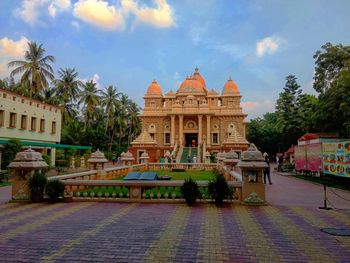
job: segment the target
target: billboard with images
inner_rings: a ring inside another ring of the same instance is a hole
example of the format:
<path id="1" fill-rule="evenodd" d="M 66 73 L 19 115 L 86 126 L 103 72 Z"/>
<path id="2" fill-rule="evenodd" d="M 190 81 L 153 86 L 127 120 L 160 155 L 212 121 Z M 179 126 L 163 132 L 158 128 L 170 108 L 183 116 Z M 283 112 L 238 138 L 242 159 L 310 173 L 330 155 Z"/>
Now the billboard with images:
<path id="1" fill-rule="evenodd" d="M 322 169 L 325 174 L 330 174 L 338 176 L 346 177 L 350 177 L 350 141 L 342 141 L 344 142 L 323 143 L 322 150 L 323 154 L 322 158 L 323 160 L 322 165 Z"/>

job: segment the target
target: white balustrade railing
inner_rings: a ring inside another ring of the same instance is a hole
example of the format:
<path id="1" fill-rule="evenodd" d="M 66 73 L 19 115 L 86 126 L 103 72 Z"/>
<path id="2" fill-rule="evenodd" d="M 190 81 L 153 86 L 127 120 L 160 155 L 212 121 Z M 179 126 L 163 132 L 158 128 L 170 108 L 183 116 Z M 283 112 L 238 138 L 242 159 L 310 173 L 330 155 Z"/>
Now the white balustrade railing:
<path id="1" fill-rule="evenodd" d="M 66 192 L 76 200 L 113 201 L 158 202 L 165 202 L 184 201 L 180 189 L 184 182 L 183 180 L 159 181 L 134 181 L 112 180 L 74 180 L 70 179 L 62 181 L 66 187 Z M 212 201 L 208 191 L 208 181 L 197 181 L 200 193 L 200 201 Z M 242 183 L 231 181 L 227 183 L 233 188 L 233 198 L 226 201 L 241 201 L 241 191 Z"/>

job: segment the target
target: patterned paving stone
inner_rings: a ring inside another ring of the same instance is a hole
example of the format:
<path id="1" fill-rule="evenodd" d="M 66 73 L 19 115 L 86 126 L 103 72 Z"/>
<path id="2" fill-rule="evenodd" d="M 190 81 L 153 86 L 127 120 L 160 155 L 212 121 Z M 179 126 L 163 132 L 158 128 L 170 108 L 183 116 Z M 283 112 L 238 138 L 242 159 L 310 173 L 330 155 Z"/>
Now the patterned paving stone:
<path id="1" fill-rule="evenodd" d="M 282 204 L 272 200 L 273 205 L 260 207 L 247 207 L 236 205 L 228 205 L 218 208 L 213 205 L 199 204 L 194 207 L 188 207 L 184 204 L 148 204 L 102 203 L 37 204 L 0 204 L 0 262 L 350 262 L 350 237 L 339 237 L 325 234 L 319 230 L 324 227 L 350 228 L 350 210 L 319 210 L 314 201 L 308 206 L 289 200 L 284 195 Z M 274 183 L 271 187 L 279 187 Z"/>

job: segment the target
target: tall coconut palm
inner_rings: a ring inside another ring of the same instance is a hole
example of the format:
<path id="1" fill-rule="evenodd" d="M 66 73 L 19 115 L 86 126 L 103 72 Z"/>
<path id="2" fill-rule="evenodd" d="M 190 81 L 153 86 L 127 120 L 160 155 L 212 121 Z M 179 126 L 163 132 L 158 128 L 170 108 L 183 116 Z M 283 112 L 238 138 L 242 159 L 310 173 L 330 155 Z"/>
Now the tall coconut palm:
<path id="1" fill-rule="evenodd" d="M 127 139 L 127 131 L 128 125 L 127 127 L 128 109 L 128 105 L 130 100 L 126 94 L 122 94 L 118 102 L 118 107 L 116 119 L 116 128 L 118 132 L 118 144 L 119 148 L 121 148 L 123 139 Z"/>
<path id="2" fill-rule="evenodd" d="M 73 68 L 66 68 L 64 69 L 60 68 L 58 72 L 59 78 L 54 80 L 53 83 L 56 88 L 56 93 L 58 97 L 61 102 L 63 108 L 62 117 L 62 121 L 65 125 L 70 120 L 73 114 L 72 111 L 74 108 L 73 106 L 78 98 L 80 93 L 80 88 L 84 85 L 78 78 L 78 72 Z"/>
<path id="3" fill-rule="evenodd" d="M 111 152 L 114 139 L 116 132 L 115 126 L 116 122 L 116 118 L 118 105 L 118 99 L 121 94 L 116 91 L 118 90 L 114 87 L 115 86 L 109 85 L 105 91 L 102 91 L 102 95 L 101 98 L 102 104 L 105 108 L 105 125 L 107 133 L 108 139 L 108 151 Z"/>
<path id="4" fill-rule="evenodd" d="M 128 146 L 129 146 L 131 141 L 136 138 L 137 134 L 138 136 L 141 130 L 141 123 L 139 117 L 138 117 L 140 109 L 135 102 L 134 102 L 130 100 L 128 110 Z"/>
<path id="5" fill-rule="evenodd" d="M 92 120 L 96 117 L 96 108 L 99 107 L 100 103 L 100 98 L 99 94 L 100 92 L 97 88 L 95 83 L 91 80 L 92 81 L 87 81 L 83 86 L 83 90 L 82 90 L 79 102 L 79 105 L 83 105 L 83 111 L 85 122 L 85 127 L 89 124 L 90 124 Z"/>
<path id="6" fill-rule="evenodd" d="M 60 100 L 59 99 L 56 95 L 56 89 L 54 88 L 49 88 L 41 92 L 40 97 L 41 100 L 46 103 L 53 105 L 58 105 L 60 104 Z"/>
<path id="7" fill-rule="evenodd" d="M 39 45 L 35 42 L 28 42 L 28 49 L 29 50 L 25 51 L 24 58 L 26 60 L 18 60 L 12 61 L 8 63 L 8 67 L 17 67 L 13 69 L 10 75 L 12 77 L 21 74 L 21 84 L 29 81 L 30 85 L 30 89 L 29 96 L 31 97 L 37 94 L 42 90 L 48 88 L 48 80 L 54 80 L 54 73 L 52 68 L 50 64 L 55 62 L 55 58 L 50 55 L 45 56 L 45 50 L 42 46 L 42 44 Z"/>
<path id="8" fill-rule="evenodd" d="M 116 88 L 114 86 L 110 85 L 111 86 L 108 86 L 106 90 L 101 92 L 101 100 L 102 106 L 106 107 L 105 108 L 106 117 L 106 129 L 111 126 L 111 122 L 114 114 L 117 107 L 118 99 L 121 94 L 122 93 L 118 93 Z"/>

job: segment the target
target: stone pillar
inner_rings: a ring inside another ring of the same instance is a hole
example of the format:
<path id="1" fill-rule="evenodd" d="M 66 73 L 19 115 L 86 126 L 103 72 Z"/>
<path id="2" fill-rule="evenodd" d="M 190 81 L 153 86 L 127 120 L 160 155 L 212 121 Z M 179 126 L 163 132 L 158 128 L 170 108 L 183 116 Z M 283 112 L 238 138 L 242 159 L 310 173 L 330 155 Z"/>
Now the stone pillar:
<path id="1" fill-rule="evenodd" d="M 180 146 L 183 145 L 183 115 L 180 115 L 179 118 L 179 142 Z"/>
<path id="2" fill-rule="evenodd" d="M 171 146 L 174 147 L 175 143 L 175 115 L 171 115 L 171 136 L 170 134 L 171 142 Z"/>
<path id="3" fill-rule="evenodd" d="M 211 116 L 209 115 L 206 116 L 207 126 L 207 134 L 206 138 L 207 142 L 206 141 L 207 147 L 210 147 L 211 137 L 210 129 L 211 125 L 210 124 L 210 120 Z"/>
<path id="4" fill-rule="evenodd" d="M 203 134 L 202 129 L 202 117 L 203 117 L 202 115 L 198 115 L 198 146 L 201 142 L 202 144 L 202 132 Z"/>
<path id="5" fill-rule="evenodd" d="M 51 165 L 54 166 L 55 166 L 55 160 L 56 152 L 56 148 L 51 148 L 50 158 L 51 160 Z"/>

